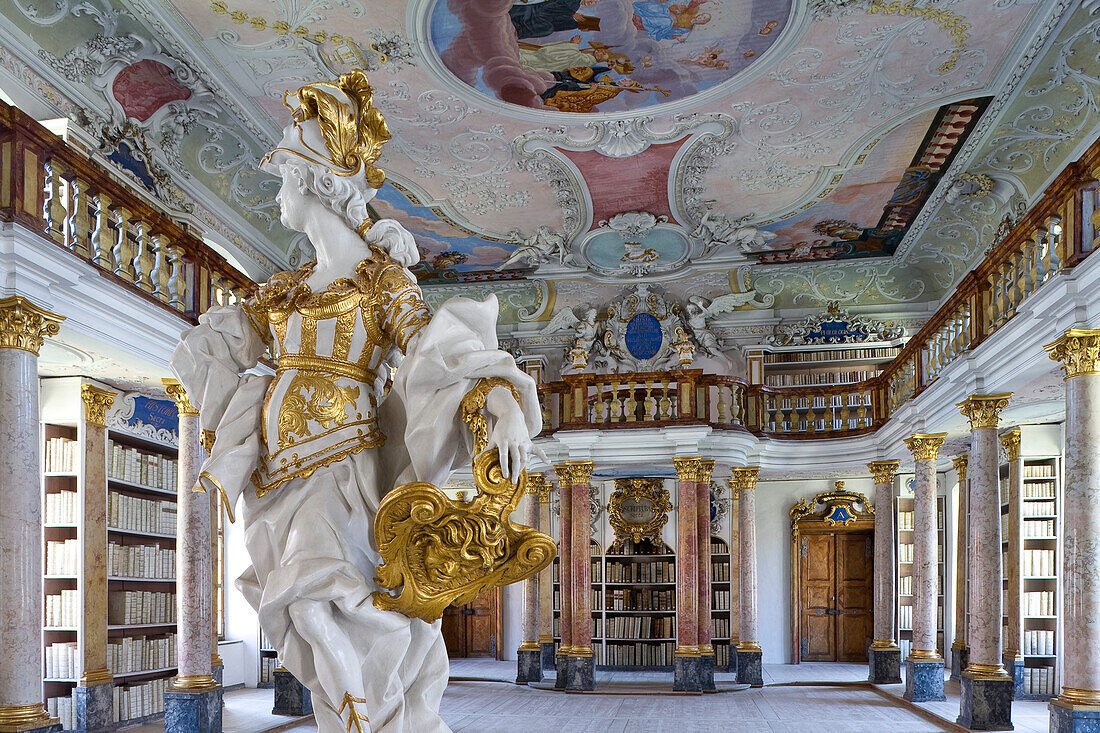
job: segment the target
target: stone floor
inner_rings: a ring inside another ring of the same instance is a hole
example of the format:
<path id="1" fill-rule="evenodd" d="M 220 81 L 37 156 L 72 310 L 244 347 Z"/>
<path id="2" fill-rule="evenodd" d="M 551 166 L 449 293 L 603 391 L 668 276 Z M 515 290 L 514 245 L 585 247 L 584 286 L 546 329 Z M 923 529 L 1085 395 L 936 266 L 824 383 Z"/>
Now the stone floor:
<path id="1" fill-rule="evenodd" d="M 903 685 L 866 686 L 866 665 L 809 663 L 797 665 L 764 665 L 765 688 L 699 696 L 663 694 L 662 687 L 671 687 L 671 672 L 596 671 L 597 688 L 604 684 L 604 694 L 565 694 L 515 685 L 515 663 L 490 660 L 453 660 L 449 685 L 441 707 L 442 716 L 456 733 L 715 733 L 802 733 L 807 730 L 828 733 L 899 733 L 966 730 L 953 724 L 959 709 L 959 684 L 946 682 L 947 702 L 919 704 L 919 710 L 901 700 Z M 292 719 L 270 715 L 273 690 L 239 690 L 227 693 L 224 726 L 225 733 L 313 733 L 317 728 L 312 718 Z M 1016 733 L 1038 733 L 1047 731 L 1048 712 L 1044 702 L 1015 702 L 1012 709 Z M 129 733 L 152 733 L 165 730 L 162 723 L 127 729 Z M 732 682 L 732 675 L 719 673 L 716 678 L 719 687 Z M 623 689 L 644 690 L 644 694 L 616 694 Z"/>

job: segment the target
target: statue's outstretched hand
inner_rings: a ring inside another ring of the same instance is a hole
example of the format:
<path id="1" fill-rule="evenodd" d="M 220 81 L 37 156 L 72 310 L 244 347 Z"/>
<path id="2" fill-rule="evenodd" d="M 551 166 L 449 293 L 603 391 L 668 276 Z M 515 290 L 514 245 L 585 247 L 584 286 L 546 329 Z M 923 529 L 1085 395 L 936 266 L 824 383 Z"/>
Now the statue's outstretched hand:
<path id="1" fill-rule="evenodd" d="M 489 435 L 487 449 L 499 448 L 502 476 L 509 481 L 518 476 L 525 468 L 532 452 L 548 464 L 549 460 L 541 449 L 534 445 L 529 436 L 523 412 L 509 390 L 499 387 L 490 391 L 486 399 L 486 409 L 495 419 Z"/>

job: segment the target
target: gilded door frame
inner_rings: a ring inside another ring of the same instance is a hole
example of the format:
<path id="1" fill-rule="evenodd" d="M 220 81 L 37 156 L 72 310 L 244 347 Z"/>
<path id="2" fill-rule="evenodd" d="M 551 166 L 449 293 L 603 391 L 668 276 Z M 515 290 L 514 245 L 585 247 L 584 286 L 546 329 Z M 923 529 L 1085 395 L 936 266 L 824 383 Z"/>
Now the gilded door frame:
<path id="1" fill-rule="evenodd" d="M 801 662 L 801 566 L 801 540 L 803 535 L 814 534 L 863 531 L 874 530 L 874 509 L 863 494 L 843 489 L 845 481 L 837 481 L 833 490 L 817 494 L 810 503 L 803 497 L 792 507 L 789 513 L 791 520 L 791 567 L 792 661 L 796 664 Z M 856 508 L 857 504 L 862 505 L 862 509 Z"/>

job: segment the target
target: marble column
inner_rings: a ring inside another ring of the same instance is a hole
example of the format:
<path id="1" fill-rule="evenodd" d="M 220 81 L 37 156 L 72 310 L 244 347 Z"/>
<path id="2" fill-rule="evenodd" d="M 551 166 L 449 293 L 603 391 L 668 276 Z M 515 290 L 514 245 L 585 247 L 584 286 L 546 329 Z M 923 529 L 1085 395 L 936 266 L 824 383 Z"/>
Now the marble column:
<path id="1" fill-rule="evenodd" d="M 1063 676 L 1061 694 L 1050 702 L 1050 733 L 1082 733 L 1100 731 L 1100 558 L 1100 400 L 1100 329 L 1069 329 L 1058 340 L 1045 347 L 1052 359 L 1062 362 L 1065 373 L 1066 412 L 1062 550 L 1063 556 L 1063 626 L 1065 639 L 1060 644 L 1063 654 Z"/>
<path id="2" fill-rule="evenodd" d="M 762 652 L 759 642 L 757 608 L 757 595 L 758 591 L 756 557 L 755 493 L 759 467 L 733 468 L 733 475 L 730 481 L 730 488 L 738 493 L 739 567 L 739 639 L 736 649 L 737 682 L 762 688 Z"/>
<path id="3" fill-rule="evenodd" d="M 0 666 L 0 732 L 29 731 L 61 731 L 57 718 L 50 718 L 42 705 L 42 626 L 43 610 L 42 566 L 42 511 L 41 507 L 39 399 L 37 367 L 39 353 L 45 337 L 58 334 L 63 317 L 44 310 L 19 295 L 0 299 L 0 385 L 0 438 L 4 443 L 0 455 L 0 568 L 0 654 L 5 661 Z"/>
<path id="4" fill-rule="evenodd" d="M 179 429 L 177 532 L 177 646 L 178 673 L 165 693 L 165 733 L 220 733 L 222 727 L 221 712 L 221 688 L 215 680 L 211 663 L 212 607 L 210 496 L 196 487 L 202 459 L 198 408 L 190 402 L 180 383 L 165 379 L 165 390 L 176 402 L 179 414 Z"/>
<path id="5" fill-rule="evenodd" d="M 538 585 L 538 575 L 532 575 L 523 582 L 523 603 L 521 621 L 522 639 L 517 651 L 517 684 L 525 684 L 542 681 L 541 662 L 541 647 L 538 641 L 538 614 L 539 608 Z M 543 474 L 528 474 L 526 491 L 523 501 L 523 525 L 539 530 L 539 493 L 547 486 Z"/>
<path id="6" fill-rule="evenodd" d="M 964 454 L 951 460 L 959 482 L 958 498 L 958 519 L 956 523 L 956 538 L 955 601 L 954 640 L 951 647 L 951 679 L 959 681 L 968 664 L 969 649 L 967 642 L 967 579 L 968 529 L 969 524 L 968 511 L 969 487 L 967 477 L 968 456 Z"/>
<path id="7" fill-rule="evenodd" d="M 81 540 L 83 553 L 81 589 L 82 607 L 80 630 L 82 673 L 75 691 L 76 730 L 94 732 L 113 730 L 113 677 L 108 668 L 107 634 L 108 578 L 107 502 L 108 494 L 106 462 L 107 450 L 106 414 L 117 393 L 88 384 L 82 384 L 81 395 L 84 406 L 81 428 L 84 448 L 81 492 Z"/>
<path id="8" fill-rule="evenodd" d="M 572 648 L 572 566 L 571 562 L 572 528 L 572 488 L 569 482 L 573 479 L 569 464 L 554 466 L 559 482 L 559 540 L 558 563 L 559 627 L 560 644 L 555 657 L 556 678 L 555 689 L 566 689 L 568 670 Z"/>
<path id="9" fill-rule="evenodd" d="M 569 479 L 562 479 L 571 486 L 571 532 L 570 553 L 572 590 L 571 595 L 571 648 L 568 654 L 566 689 L 577 691 L 594 690 L 594 651 L 592 645 L 591 539 L 590 478 L 595 467 L 591 461 L 567 462 Z"/>
<path id="10" fill-rule="evenodd" d="M 913 566 L 914 588 L 913 638 L 911 652 L 906 660 L 905 699 L 914 702 L 944 699 L 944 660 L 937 649 L 937 614 L 939 585 L 937 547 L 937 490 L 935 466 L 939 448 L 943 445 L 946 433 L 934 434 L 915 434 L 903 441 L 915 457 L 914 513 L 913 524 L 914 562 Z"/>
<path id="11" fill-rule="evenodd" d="M 895 538 L 893 512 L 893 488 L 900 461 L 884 461 L 871 462 L 868 467 L 874 478 L 874 532 L 873 641 L 868 651 L 869 671 L 869 681 L 875 683 L 900 683 L 900 649 L 896 643 L 895 630 Z"/>
<path id="12" fill-rule="evenodd" d="M 974 730 L 1012 730 L 1011 707 L 1014 689 L 1013 679 L 1002 666 L 1001 634 L 1002 630 L 1001 504 L 999 489 L 999 450 L 997 432 L 1000 411 L 1007 406 L 1011 393 L 990 395 L 971 395 L 957 406 L 970 423 L 971 437 L 968 471 L 970 518 L 968 552 L 970 616 L 968 626 L 969 662 L 962 674 L 959 724 Z"/>
<path id="13" fill-rule="evenodd" d="M 696 479 L 701 459 L 697 457 L 673 458 L 674 466 L 678 476 L 676 509 L 677 523 L 676 546 L 676 645 L 673 658 L 674 678 L 674 691 L 702 691 L 699 642 L 699 607 L 698 502 Z"/>
<path id="14" fill-rule="evenodd" d="M 538 573 L 538 591 L 539 595 L 538 618 L 538 638 L 541 650 L 541 670 L 550 670 L 555 668 L 553 632 L 553 562 Z M 551 505 L 550 501 L 554 486 L 544 479 L 542 488 L 539 493 L 539 526 L 541 531 L 551 535 Z"/>
<path id="15" fill-rule="evenodd" d="M 1022 461 L 1020 455 L 1021 431 L 1017 428 L 1002 435 L 1001 440 L 1008 462 L 1008 493 L 1000 497 L 1000 502 L 1009 506 L 1002 525 L 1002 544 L 1007 546 L 1003 571 L 1005 591 L 1004 595 L 1006 635 L 1002 642 L 1002 659 L 1007 672 L 1013 678 L 1015 694 L 1023 695 L 1024 660 L 1021 650 L 1023 637 L 1022 626 L 1021 528 L 1022 524 Z"/>
<path id="16" fill-rule="evenodd" d="M 712 576 L 710 535 L 710 484 L 715 462 L 711 460 L 701 460 L 697 462 L 695 480 L 697 495 L 696 505 L 697 511 L 696 527 L 697 531 L 698 585 L 698 640 L 700 679 L 702 691 L 714 691 L 715 651 L 711 643 L 712 629 Z"/>

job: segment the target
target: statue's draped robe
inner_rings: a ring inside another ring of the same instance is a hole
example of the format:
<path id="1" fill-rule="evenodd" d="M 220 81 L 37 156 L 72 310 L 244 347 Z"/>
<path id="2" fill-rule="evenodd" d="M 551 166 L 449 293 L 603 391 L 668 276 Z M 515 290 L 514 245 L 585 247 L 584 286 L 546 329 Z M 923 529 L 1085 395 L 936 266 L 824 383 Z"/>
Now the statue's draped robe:
<path id="1" fill-rule="evenodd" d="M 171 362 L 174 372 L 200 410 L 203 429 L 216 430 L 216 442 L 199 478 L 203 488 L 220 491 L 231 510 L 243 494 L 246 545 L 253 565 L 238 581 L 238 587 L 257 610 L 262 628 L 277 650 L 280 662 L 311 690 L 319 729 L 326 733 L 345 732 L 352 704 L 374 733 L 429 733 L 449 730 L 436 713 L 447 681 L 448 661 L 439 625 L 376 609 L 371 600 L 378 557 L 372 523 L 380 501 L 389 490 L 410 480 L 443 484 L 452 470 L 471 461 L 472 440 L 461 419 L 460 402 L 482 377 L 502 377 L 517 388 L 531 436 L 542 427 L 534 383 L 496 343 L 496 297 L 480 303 L 459 297 L 446 302 L 431 319 L 411 275 L 377 249 L 351 276 L 314 295 L 303 283 L 309 269 L 277 275 L 244 306 L 212 307 L 184 337 Z M 270 345 L 279 368 L 275 377 L 246 374 Z M 388 368 L 385 360 L 406 349 L 388 394 L 381 400 Z"/>

